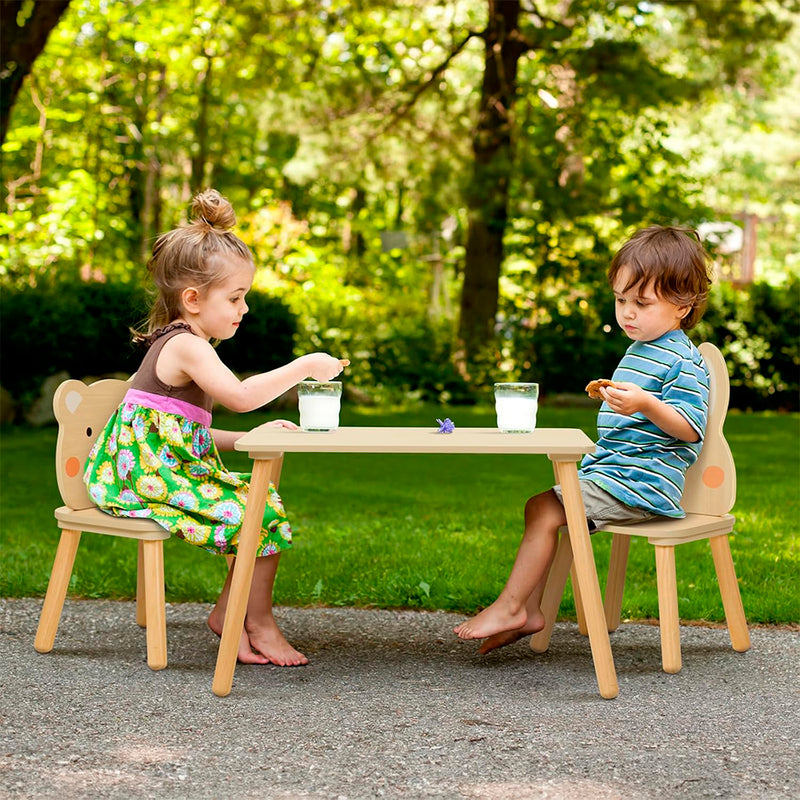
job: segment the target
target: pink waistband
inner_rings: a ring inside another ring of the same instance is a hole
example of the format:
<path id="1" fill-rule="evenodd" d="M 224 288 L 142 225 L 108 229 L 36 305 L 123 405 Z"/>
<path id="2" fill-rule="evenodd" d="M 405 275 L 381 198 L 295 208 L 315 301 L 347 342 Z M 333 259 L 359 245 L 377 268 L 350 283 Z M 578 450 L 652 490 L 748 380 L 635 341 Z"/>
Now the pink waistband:
<path id="1" fill-rule="evenodd" d="M 208 427 L 211 423 L 212 414 L 204 409 L 182 400 L 129 388 L 123 400 L 124 403 L 133 403 L 148 408 L 168 413 L 180 415 L 192 421 Z"/>

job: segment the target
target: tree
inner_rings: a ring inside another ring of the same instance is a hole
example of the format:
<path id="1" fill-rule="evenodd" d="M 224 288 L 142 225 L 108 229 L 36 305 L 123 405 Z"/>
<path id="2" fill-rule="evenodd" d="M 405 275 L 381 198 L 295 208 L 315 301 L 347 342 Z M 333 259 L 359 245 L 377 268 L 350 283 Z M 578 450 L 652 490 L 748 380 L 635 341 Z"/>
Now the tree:
<path id="1" fill-rule="evenodd" d="M 52 30 L 58 23 L 71 0 L 4 0 L 0 6 L 0 52 L 2 56 L 2 65 L 0 69 L 0 146 L 5 140 L 13 105 L 25 77 L 30 71 L 36 58 L 42 51 Z"/>
<path id="2" fill-rule="evenodd" d="M 627 97 L 644 118 L 648 111 L 696 100 L 723 83 L 735 81 L 744 70 L 758 70 L 761 44 L 782 39 L 791 27 L 787 5 L 775 0 L 732 0 L 723 4 L 692 0 L 610 4 L 604 0 L 571 0 L 539 5 L 554 9 L 555 19 L 540 13 L 537 5 L 510 0 L 488 0 L 488 23 L 482 34 L 485 44 L 484 68 L 477 125 L 473 139 L 473 176 L 468 196 L 469 220 L 460 311 L 459 333 L 467 369 L 483 349 L 493 344 L 498 302 L 498 283 L 504 258 L 510 198 L 520 177 L 514 143 L 520 132 L 516 112 L 522 99 L 533 103 L 536 93 L 557 108 L 563 122 L 553 129 L 554 140 L 544 145 L 555 152 L 555 161 L 543 160 L 537 172 L 549 171 L 556 181 L 529 187 L 546 204 L 548 191 L 571 203 L 573 213 L 582 205 L 581 196 L 596 203 L 607 199 L 587 196 L 582 185 L 587 160 L 591 157 L 580 134 L 583 126 L 588 139 L 596 135 L 586 125 L 590 119 L 605 127 L 616 127 L 615 141 L 623 141 L 626 133 L 602 113 L 614 113 L 614 94 Z M 520 88 L 517 77 L 524 62 L 538 67 L 537 81 Z M 678 57 L 663 42 L 664 30 L 673 31 L 670 41 L 673 46 L 679 38 L 685 47 Z M 545 90 L 546 79 L 556 75 L 561 99 Z M 654 125 L 649 133 L 655 144 L 666 135 L 665 126 Z M 641 214 L 641 192 L 636 205 Z"/>

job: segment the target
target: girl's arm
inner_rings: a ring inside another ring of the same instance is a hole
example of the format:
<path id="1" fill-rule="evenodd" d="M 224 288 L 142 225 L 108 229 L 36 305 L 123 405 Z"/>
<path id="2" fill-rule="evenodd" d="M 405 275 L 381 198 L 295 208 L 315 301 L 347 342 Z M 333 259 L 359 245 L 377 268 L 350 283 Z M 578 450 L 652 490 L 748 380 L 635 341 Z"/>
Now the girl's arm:
<path id="1" fill-rule="evenodd" d="M 697 442 L 699 437 L 697 432 L 683 415 L 678 412 L 674 407 L 661 401 L 634 383 L 620 383 L 615 387 L 604 387 L 600 389 L 600 393 L 613 411 L 620 414 L 631 415 L 637 411 L 641 412 L 655 425 L 665 433 L 679 440 L 689 442 Z"/>
<path id="2" fill-rule="evenodd" d="M 234 450 L 234 444 L 240 437 L 244 435 L 245 431 L 231 431 L 212 428 L 210 431 L 214 441 L 219 451 L 230 451 Z"/>
<path id="3" fill-rule="evenodd" d="M 184 385 L 192 380 L 219 403 L 235 412 L 248 412 L 267 404 L 301 381 L 309 377 L 322 381 L 331 380 L 339 374 L 347 363 L 325 353 L 315 353 L 302 356 L 286 365 L 266 373 L 259 374 L 240 381 L 221 360 L 209 342 L 197 336 L 182 335 L 174 337 L 166 343 L 158 359 L 157 372 L 159 379 L 171 385 Z"/>
<path id="4" fill-rule="evenodd" d="M 233 451 L 235 442 L 245 434 L 245 431 L 231 431 L 212 428 L 210 431 L 218 450 L 223 451 Z M 281 427 L 293 430 L 299 429 L 299 426 L 289 420 L 277 419 L 265 424 L 270 427 Z"/>

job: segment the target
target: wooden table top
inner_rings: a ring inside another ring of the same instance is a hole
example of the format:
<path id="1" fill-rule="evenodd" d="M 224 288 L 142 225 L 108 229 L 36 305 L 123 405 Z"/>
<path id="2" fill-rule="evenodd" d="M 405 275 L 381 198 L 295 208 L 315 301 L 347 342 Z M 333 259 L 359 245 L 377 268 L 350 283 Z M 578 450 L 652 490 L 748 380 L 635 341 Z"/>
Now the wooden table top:
<path id="1" fill-rule="evenodd" d="M 261 425 L 248 432 L 235 443 L 235 450 L 248 452 L 251 458 L 269 458 L 285 452 L 404 453 L 478 454 L 485 453 L 512 454 L 546 454 L 576 461 L 586 454 L 594 451 L 596 445 L 584 432 L 576 428 L 538 428 L 531 433 L 503 433 L 495 428 L 457 428 L 450 434 L 439 433 L 436 427 L 344 427 L 328 432 L 311 432 Z"/>

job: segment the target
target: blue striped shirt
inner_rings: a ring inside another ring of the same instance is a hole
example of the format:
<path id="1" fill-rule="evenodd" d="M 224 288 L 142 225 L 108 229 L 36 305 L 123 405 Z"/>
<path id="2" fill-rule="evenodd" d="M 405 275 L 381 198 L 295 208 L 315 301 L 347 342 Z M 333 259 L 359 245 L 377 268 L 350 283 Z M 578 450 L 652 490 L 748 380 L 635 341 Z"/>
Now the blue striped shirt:
<path id="1" fill-rule="evenodd" d="M 678 411 L 699 435 L 699 441 L 691 443 L 679 440 L 663 432 L 639 411 L 630 416 L 614 413 L 604 401 L 598 414 L 598 439 L 595 453 L 585 456 L 581 464 L 580 477 L 590 480 L 625 504 L 667 517 L 682 517 L 686 515 L 680 505 L 686 470 L 697 460 L 705 432 L 708 409 L 709 376 L 700 354 L 682 330 L 675 330 L 651 342 L 633 342 L 613 374 L 614 381 L 635 383 Z"/>

